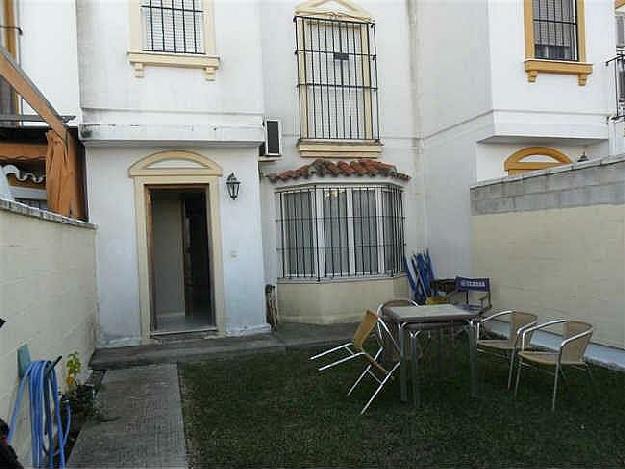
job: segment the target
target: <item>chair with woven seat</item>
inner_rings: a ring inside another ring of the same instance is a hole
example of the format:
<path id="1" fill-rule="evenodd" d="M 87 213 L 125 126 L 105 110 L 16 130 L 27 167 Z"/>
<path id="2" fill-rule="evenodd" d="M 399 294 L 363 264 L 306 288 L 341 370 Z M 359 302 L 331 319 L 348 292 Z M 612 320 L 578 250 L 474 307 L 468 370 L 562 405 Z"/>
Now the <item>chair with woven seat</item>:
<path id="1" fill-rule="evenodd" d="M 551 410 L 555 411 L 559 375 L 562 373 L 562 367 L 567 366 L 586 369 L 591 380 L 593 380 L 590 368 L 584 359 L 584 354 L 593 334 L 593 326 L 587 322 L 572 320 L 554 320 L 546 323 L 531 327 L 524 330 L 521 337 L 522 342 L 521 349 L 518 354 L 519 361 L 516 380 L 515 395 L 517 396 L 522 367 L 527 364 L 545 367 L 555 368 Z M 556 351 L 547 351 L 525 350 L 528 343 L 528 335 L 536 331 L 557 324 L 563 324 L 563 339 Z"/>
<path id="2" fill-rule="evenodd" d="M 366 375 L 372 376 L 379 385 L 361 411 L 361 415 L 365 413 L 374 400 L 385 385 L 393 376 L 400 364 L 398 360 L 389 370 L 377 361 L 383 349 L 382 345 L 375 354 L 371 355 L 365 348 L 365 343 L 377 327 L 379 332 L 382 335 L 381 339 L 383 343 L 388 343 L 396 345 L 386 324 L 381 320 L 377 314 L 369 310 L 367 310 L 359 326 L 354 335 L 351 344 L 352 350 L 352 355 L 334 364 L 322 368 L 321 371 L 342 362 L 359 357 L 363 358 L 368 365 L 348 391 L 349 396 Z"/>
<path id="3" fill-rule="evenodd" d="M 336 346 L 310 357 L 310 361 L 338 352 L 345 352 L 347 355 L 340 359 L 319 368 L 319 371 L 324 371 L 341 364 L 346 363 L 359 356 L 358 352 L 354 345 L 354 341 L 356 338 L 368 325 L 363 322 L 370 320 L 366 314 L 359 324 L 357 329 L 355 332 L 351 342 Z M 380 330 L 378 326 L 375 334 L 378 345 L 378 349 L 374 356 L 377 359 L 383 350 L 383 342 L 380 336 Z M 366 340 L 378 323 L 375 322 L 372 329 L 368 333 Z"/>
<path id="4" fill-rule="evenodd" d="M 476 330 L 477 338 L 476 344 L 478 351 L 487 352 L 502 355 L 506 358 L 509 358 L 509 369 L 507 387 L 511 388 L 512 379 L 516 353 L 517 349 L 520 344 L 519 339 L 524 330 L 535 325 L 538 317 L 534 314 L 517 311 L 504 311 L 492 315 L 478 321 Z M 481 334 L 483 327 L 489 322 L 496 319 L 497 320 L 507 319 L 509 323 L 509 330 L 506 339 L 482 339 Z M 528 341 L 532 338 L 528 337 Z"/>

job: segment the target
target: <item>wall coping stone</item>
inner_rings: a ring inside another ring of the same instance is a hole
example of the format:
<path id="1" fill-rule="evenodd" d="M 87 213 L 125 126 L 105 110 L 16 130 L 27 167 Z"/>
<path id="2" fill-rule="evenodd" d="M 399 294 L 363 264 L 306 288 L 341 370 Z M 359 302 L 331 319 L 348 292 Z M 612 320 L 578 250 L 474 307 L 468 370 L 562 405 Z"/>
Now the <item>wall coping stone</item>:
<path id="1" fill-rule="evenodd" d="M 480 181 L 470 186 L 471 189 L 489 186 L 501 183 L 523 180 L 548 175 L 569 172 L 584 169 L 615 164 L 625 162 L 625 154 L 611 156 L 598 158 L 594 158 L 584 162 L 579 162 L 531 172 L 510 176 L 506 176 Z"/>
<path id="2" fill-rule="evenodd" d="M 79 227 L 89 229 L 97 229 L 97 225 L 87 222 L 85 222 L 60 215 L 46 210 L 43 210 L 18 202 L 0 198 L 0 211 L 4 211 L 33 218 L 37 218 L 46 221 Z"/>

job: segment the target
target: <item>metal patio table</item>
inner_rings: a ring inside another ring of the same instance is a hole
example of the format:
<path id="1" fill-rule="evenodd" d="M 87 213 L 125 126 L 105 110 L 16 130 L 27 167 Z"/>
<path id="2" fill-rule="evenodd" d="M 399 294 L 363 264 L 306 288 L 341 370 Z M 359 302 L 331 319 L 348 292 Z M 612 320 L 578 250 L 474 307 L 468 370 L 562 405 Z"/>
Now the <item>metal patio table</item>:
<path id="1" fill-rule="evenodd" d="M 385 308 L 386 318 L 396 323 L 398 327 L 400 358 L 400 378 L 401 402 L 407 401 L 407 379 L 405 343 L 406 330 L 407 326 L 417 326 L 422 325 L 425 329 L 428 325 L 439 327 L 452 326 L 457 323 L 468 324 L 470 328 L 469 337 L 469 348 L 471 375 L 471 381 L 472 397 L 478 394 L 476 348 L 475 320 L 479 315 L 475 312 L 471 312 L 450 304 L 440 304 L 436 305 L 414 306 L 393 306 Z M 413 380 L 417 379 L 418 368 L 417 357 L 413 355 Z M 420 403 L 420 393 L 417 385 L 413 386 L 415 404 Z"/>

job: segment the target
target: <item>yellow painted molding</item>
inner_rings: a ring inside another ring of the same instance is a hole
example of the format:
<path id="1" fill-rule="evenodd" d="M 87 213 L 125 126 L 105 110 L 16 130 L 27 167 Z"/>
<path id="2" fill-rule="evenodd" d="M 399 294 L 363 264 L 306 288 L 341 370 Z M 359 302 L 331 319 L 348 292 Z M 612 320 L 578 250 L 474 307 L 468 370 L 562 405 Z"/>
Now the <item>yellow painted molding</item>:
<path id="1" fill-rule="evenodd" d="M 574 163 L 567 155 L 556 149 L 547 147 L 528 147 L 515 152 L 506 159 L 504 163 L 504 169 L 510 175 L 539 170 Z M 526 158 L 535 155 L 549 156 L 554 161 L 535 162 L 537 161 L 522 161 Z"/>
<path id="2" fill-rule="evenodd" d="M 168 53 L 141 51 L 128 51 L 128 60 L 134 67 L 136 77 L 144 77 L 144 66 L 157 66 L 187 68 L 193 68 L 204 69 L 206 80 L 214 80 L 216 72 L 219 68 L 220 64 L 220 59 L 216 56 L 189 54 Z"/>
<path id="3" fill-rule="evenodd" d="M 373 22 L 373 16 L 367 11 L 350 0 L 307 0 L 300 4 L 295 9 L 295 16 L 307 16 L 334 19 L 348 19 L 366 22 Z M 335 5 L 343 6 L 344 10 L 337 10 Z"/>
<path id="4" fill-rule="evenodd" d="M 205 73 L 205 78 L 210 81 L 215 79 L 215 75 L 220 65 L 220 59 L 216 53 L 215 44 L 214 15 L 213 0 L 202 0 L 203 16 L 203 28 L 204 54 L 171 53 L 154 51 L 144 51 L 143 36 L 143 28 L 141 16 L 141 0 L 128 0 L 129 28 L 129 40 L 128 61 L 133 65 L 136 77 L 140 78 L 144 76 L 144 66 L 153 66 L 203 69 Z"/>
<path id="5" fill-rule="evenodd" d="M 381 155 L 383 145 L 378 142 L 332 142 L 305 140 L 300 140 L 297 146 L 301 157 L 308 158 L 376 158 Z"/>
<path id="6" fill-rule="evenodd" d="M 615 9 L 616 9 L 620 8 L 625 5 L 625 0 L 615 0 Z"/>
<path id="7" fill-rule="evenodd" d="M 138 266 L 141 334 L 144 343 L 149 343 L 151 335 L 152 289 L 150 278 L 151 262 L 150 255 L 151 251 L 149 229 L 150 223 L 149 190 L 154 187 L 183 186 L 204 187 L 206 191 L 208 229 L 209 233 L 212 280 L 214 291 L 214 310 L 218 329 L 222 334 L 225 329 L 225 299 L 220 207 L 220 187 L 222 170 L 216 163 L 198 153 L 186 151 L 160 151 L 140 159 L 131 166 L 128 171 L 134 182 L 134 195 Z M 161 164 L 168 160 L 178 161 L 185 160 L 198 167 L 185 168 L 186 173 L 182 173 L 180 168 L 169 168 Z"/>
<path id="8" fill-rule="evenodd" d="M 525 56 L 525 70 L 527 74 L 528 81 L 532 83 L 536 81 L 537 75 L 541 73 L 578 75 L 578 85 L 583 86 L 586 84 L 588 76 L 592 73 L 592 64 L 586 62 L 587 58 L 586 51 L 585 12 L 585 5 L 584 0 L 576 0 L 577 24 L 578 45 L 577 43 L 578 61 L 574 62 L 569 61 L 549 60 L 535 58 L 533 0 L 524 0 Z"/>
<path id="9" fill-rule="evenodd" d="M 532 0 L 524 0 L 524 19 L 525 41 L 525 55 L 526 59 L 534 58 L 535 54 L 534 36 L 533 15 L 533 4 Z"/>
<path id="10" fill-rule="evenodd" d="M 588 63 L 564 61 L 537 59 L 527 59 L 525 62 L 525 69 L 529 82 L 535 82 L 538 74 L 541 73 L 558 74 L 573 75 L 577 75 L 578 79 L 578 85 L 583 86 L 586 84 L 588 76 L 593 73 L 593 64 Z"/>
<path id="11" fill-rule="evenodd" d="M 206 157 L 198 153 L 187 151 L 175 150 L 173 151 L 160 151 L 149 155 L 136 162 L 129 168 L 128 173 L 130 177 L 145 176 L 171 175 L 182 176 L 220 176 L 224 173 L 218 164 Z M 168 167 L 162 164 L 168 161 L 186 161 L 194 165 L 187 167 Z"/>

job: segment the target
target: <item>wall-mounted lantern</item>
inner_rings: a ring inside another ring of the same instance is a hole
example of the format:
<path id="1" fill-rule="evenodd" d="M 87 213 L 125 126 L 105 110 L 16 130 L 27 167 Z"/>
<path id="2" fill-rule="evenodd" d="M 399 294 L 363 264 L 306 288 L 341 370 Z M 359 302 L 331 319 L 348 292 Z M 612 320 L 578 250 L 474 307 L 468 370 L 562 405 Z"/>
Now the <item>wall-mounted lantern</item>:
<path id="1" fill-rule="evenodd" d="M 241 182 L 237 179 L 234 173 L 230 173 L 226 180 L 226 184 L 229 195 L 231 199 L 235 200 L 238 196 Z"/>

